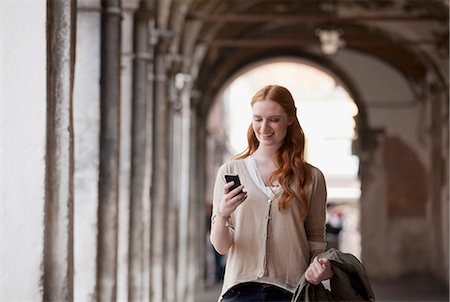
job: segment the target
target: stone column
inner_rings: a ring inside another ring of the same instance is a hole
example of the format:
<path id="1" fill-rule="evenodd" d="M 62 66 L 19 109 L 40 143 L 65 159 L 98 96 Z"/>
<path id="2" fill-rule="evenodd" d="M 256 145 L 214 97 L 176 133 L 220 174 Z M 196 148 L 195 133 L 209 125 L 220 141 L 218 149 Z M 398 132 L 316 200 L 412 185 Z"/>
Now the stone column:
<path id="1" fill-rule="evenodd" d="M 120 107 L 120 164 L 119 172 L 118 220 L 117 280 L 117 301 L 127 301 L 130 290 L 129 281 L 130 277 L 129 272 L 131 258 L 129 248 L 131 231 L 130 210 L 130 187 L 131 170 L 132 118 L 133 72 L 134 49 L 133 48 L 135 13 L 139 5 L 139 0 L 130 0 L 122 2 L 122 20 L 121 25 L 122 33 L 121 44 Z"/>
<path id="2" fill-rule="evenodd" d="M 196 169 L 192 172 L 196 173 L 195 179 L 196 179 L 195 189 L 196 195 L 190 202 L 194 204 L 194 212 L 192 218 L 195 222 L 197 231 L 196 232 L 195 248 L 196 250 L 195 266 L 197 269 L 195 273 L 195 279 L 196 291 L 204 288 L 204 281 L 206 262 L 206 244 L 207 240 L 206 233 L 208 225 L 207 224 L 208 219 L 207 214 L 205 193 L 206 173 L 205 158 L 206 160 L 206 139 L 207 135 L 206 116 L 202 114 L 197 133 L 197 149 L 195 153 L 197 157 Z"/>
<path id="3" fill-rule="evenodd" d="M 190 184 L 191 180 L 190 169 L 191 165 L 190 158 L 192 144 L 191 143 L 191 106 L 190 101 L 191 83 L 187 83 L 188 85 L 184 86 L 180 94 L 181 104 L 180 130 L 181 132 L 179 154 L 180 159 L 179 182 L 178 193 L 179 191 L 178 212 L 178 238 L 177 281 L 177 298 L 179 302 L 186 301 L 188 284 L 188 271 L 189 265 L 188 260 L 189 244 L 190 246 L 189 235 L 189 218 Z"/>
<path id="4" fill-rule="evenodd" d="M 100 145 L 99 188 L 98 233 L 96 298 L 100 301 L 116 301 L 117 265 L 117 251 L 118 245 L 117 241 L 118 205 L 119 171 L 120 121 L 120 91 L 121 57 L 121 13 L 120 0 L 103 0 L 102 5 L 101 40 L 101 76 L 100 81 L 101 85 L 100 98 L 101 102 Z"/>
<path id="5" fill-rule="evenodd" d="M 176 68 L 173 68 L 173 55 L 169 55 L 172 60 L 172 69 L 169 75 L 168 82 L 169 118 L 170 156 L 169 164 L 170 182 L 168 201 L 167 223 L 166 242 L 166 259 L 165 263 L 166 279 L 166 283 L 174 286 L 166 286 L 165 291 L 166 302 L 173 302 L 177 301 L 177 294 L 176 287 L 178 268 L 178 249 L 179 245 L 178 240 L 178 224 L 180 195 L 181 163 L 181 145 L 182 135 L 181 112 L 181 104 L 177 87 L 175 85 Z"/>
<path id="6" fill-rule="evenodd" d="M 197 175 L 193 168 L 189 170 L 189 182 L 188 184 L 189 188 L 188 213 L 187 237 L 187 249 L 186 282 L 186 288 L 185 293 L 187 302 L 193 302 L 193 298 L 195 294 L 196 284 L 196 259 L 198 256 L 196 253 L 196 244 L 197 242 L 196 237 L 197 225 L 195 217 L 196 205 L 194 201 L 197 197 L 197 182 L 196 177 Z M 192 143 L 194 144 L 190 144 L 189 157 L 190 167 L 196 167 L 198 158 L 197 157 L 197 129 L 198 131 L 197 117 L 194 108 L 191 115 L 190 134 L 189 136 Z"/>
<path id="7" fill-rule="evenodd" d="M 75 53 L 75 1 L 65 0 L 48 2 L 47 19 L 48 40 L 47 58 L 47 91 L 48 95 L 47 112 L 47 141 L 46 174 L 45 237 L 44 253 L 43 299 L 47 301 L 73 301 L 73 176 L 74 172 L 72 103 Z"/>
<path id="8" fill-rule="evenodd" d="M 130 236 L 129 245 L 129 266 L 128 270 L 129 280 L 128 301 L 148 301 L 150 297 L 150 266 L 149 262 L 150 236 L 150 209 L 149 205 L 150 199 L 150 187 L 149 178 L 151 157 L 149 153 L 150 146 L 149 142 L 151 129 L 149 124 L 150 112 L 147 107 L 151 106 L 149 95 L 151 91 L 148 79 L 148 75 L 153 55 L 149 43 L 149 24 L 152 12 L 145 2 L 143 1 L 135 15 L 133 27 L 133 72 L 132 95 L 131 146 L 131 168 L 130 193 L 129 232 Z"/>
<path id="9" fill-rule="evenodd" d="M 364 140 L 370 142 L 370 144 L 365 145 L 359 154 L 361 161 L 360 175 L 361 179 L 361 196 L 360 200 L 361 206 L 361 258 L 364 263 L 367 274 L 371 277 L 382 277 L 385 270 L 385 265 L 381 265 L 386 261 L 386 256 L 384 252 L 387 248 L 387 203 L 386 199 L 387 191 L 386 173 L 384 163 L 384 133 L 381 131 L 378 132 L 367 130 L 360 134 Z"/>
<path id="10" fill-rule="evenodd" d="M 165 301 L 166 274 L 165 269 L 166 254 L 168 195 L 170 178 L 169 175 L 169 112 L 167 96 L 166 56 L 167 48 L 167 41 L 160 40 L 155 53 L 155 77 L 153 111 L 153 135 L 151 193 L 151 241 L 152 245 L 151 264 L 152 268 L 151 281 L 151 301 Z M 165 30 L 157 29 L 153 29 L 152 35 L 161 36 Z"/>

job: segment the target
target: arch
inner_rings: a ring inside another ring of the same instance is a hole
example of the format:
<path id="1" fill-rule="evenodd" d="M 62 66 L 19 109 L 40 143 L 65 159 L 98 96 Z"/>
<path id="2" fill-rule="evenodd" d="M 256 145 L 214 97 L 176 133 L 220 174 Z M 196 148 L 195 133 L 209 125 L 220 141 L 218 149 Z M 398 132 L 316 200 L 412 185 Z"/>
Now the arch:
<path id="1" fill-rule="evenodd" d="M 287 52 L 275 51 L 269 51 L 250 59 L 237 62 L 228 68 L 225 66 L 223 71 L 219 69 L 216 73 L 222 73 L 219 86 L 216 82 L 208 86 L 207 83 L 211 84 L 211 81 L 205 81 L 203 86 L 196 88 L 200 91 L 204 91 L 200 101 L 200 107 L 199 118 L 206 119 L 213 103 L 222 90 L 226 85 L 230 81 L 254 66 L 275 60 L 279 60 L 283 58 L 298 62 L 306 62 L 307 65 L 313 66 L 323 71 L 333 77 L 350 95 L 358 108 L 359 114 L 355 117 L 356 129 L 356 133 L 363 134 L 369 133 L 365 103 L 359 90 L 344 70 L 328 58 L 310 53 L 304 53 L 297 50 L 292 50 Z M 372 144 L 372 140 L 369 135 L 358 135 L 355 147 L 363 149 Z M 215 78 L 214 74 L 208 78 Z M 202 83 L 201 80 L 196 83 Z"/>
<path id="2" fill-rule="evenodd" d="M 294 70 L 306 68 L 316 72 L 333 84 L 329 87 L 330 94 L 334 89 L 334 84 L 348 93 L 348 86 L 334 73 L 315 61 L 290 56 L 274 57 L 261 60 L 247 64 L 233 74 L 224 82 L 222 87 L 217 92 L 217 97 L 215 101 L 217 103 L 208 115 L 208 122 L 212 120 L 211 132 L 211 141 L 217 142 L 221 147 L 225 140 L 229 142 L 228 148 L 225 148 L 225 156 L 228 157 L 244 150 L 246 146 L 246 134 L 247 124 L 242 125 L 239 121 L 248 120 L 244 117 L 250 117 L 250 112 L 249 103 L 251 96 L 246 94 L 246 97 L 242 98 L 239 95 L 236 99 L 234 93 L 230 98 L 229 91 L 235 91 L 232 89 L 226 90 L 235 80 L 241 77 L 245 78 L 248 73 L 247 83 L 252 87 L 248 94 L 255 88 L 255 82 L 259 86 L 261 80 L 265 82 L 274 79 L 278 79 L 274 84 L 286 85 L 293 94 L 299 109 L 300 109 L 299 119 L 306 134 L 309 146 L 307 149 L 312 152 L 310 158 L 308 155 L 308 162 L 321 168 L 328 180 L 328 202 L 334 205 L 338 205 L 342 208 L 348 209 L 352 209 L 352 217 L 359 217 L 359 196 L 353 195 L 341 196 L 339 196 L 335 193 L 344 191 L 337 191 L 343 189 L 342 183 L 352 178 L 351 185 L 347 183 L 349 191 L 353 189 L 357 192 L 359 181 L 358 171 L 359 171 L 358 161 L 354 161 L 355 165 L 349 165 L 343 168 L 348 173 L 342 173 L 342 169 L 336 168 L 336 165 L 328 165 L 333 161 L 322 160 L 325 158 L 334 158 L 335 161 L 338 158 L 356 158 L 355 154 L 346 148 L 346 156 L 338 157 L 343 155 L 329 155 L 336 151 L 334 147 L 322 149 L 326 152 L 316 152 L 321 150 L 315 150 L 316 142 L 322 139 L 321 135 L 311 134 L 307 117 L 315 117 L 316 122 L 315 127 L 321 128 L 320 125 L 325 125 L 329 129 L 336 129 L 329 126 L 328 122 L 316 121 L 325 115 L 318 112 L 302 116 L 302 111 L 306 111 L 313 103 L 308 102 L 309 99 L 307 95 L 301 95 L 305 90 L 300 88 L 303 76 L 296 74 Z M 275 76 L 264 76 L 265 73 L 261 74 L 260 70 L 271 64 L 275 64 L 270 66 L 281 77 Z M 342 247 L 348 248 L 351 246 L 352 250 L 356 255 L 360 255 L 360 247 L 359 245 L 349 245 L 350 240 L 344 240 Z M 208 164 L 208 175 L 214 176 L 216 172 L 216 165 Z M 284 71 L 291 70 L 292 65 L 292 73 L 287 82 L 282 80 Z M 354 141 L 355 137 L 346 136 L 345 138 L 339 137 L 343 143 L 344 139 L 346 144 L 350 144 Z M 357 121 L 356 116 L 345 115 L 345 122 Z M 208 158 L 213 158 L 218 149 L 208 149 Z M 274 65 L 277 63 L 292 63 L 285 69 L 281 66 Z M 227 134 L 222 136 L 223 131 L 223 127 L 217 126 L 218 125 L 230 125 L 225 127 Z M 238 99 L 243 102 L 241 107 L 232 101 Z M 220 116 L 218 112 L 229 112 L 225 114 L 218 120 L 217 116 Z M 228 107 L 227 102 L 233 104 L 227 109 L 223 109 Z M 354 133 L 359 131 L 354 128 L 355 122 L 353 125 Z M 212 184 L 208 183 L 206 187 L 211 188 Z M 238 114 L 240 112 L 245 112 L 245 116 Z M 355 103 L 354 100 L 347 100 L 351 103 Z M 225 117 L 235 117 L 229 120 Z M 304 80 L 310 78 L 305 75 Z M 338 104 L 340 100 L 335 99 Z M 245 110 L 240 108 L 246 106 Z M 319 88 L 315 91 L 323 90 Z M 332 237 L 327 237 L 328 241 Z M 303 103 L 307 106 L 302 107 Z M 347 96 L 351 98 L 351 94 Z M 334 167 L 337 169 L 332 169 Z"/>

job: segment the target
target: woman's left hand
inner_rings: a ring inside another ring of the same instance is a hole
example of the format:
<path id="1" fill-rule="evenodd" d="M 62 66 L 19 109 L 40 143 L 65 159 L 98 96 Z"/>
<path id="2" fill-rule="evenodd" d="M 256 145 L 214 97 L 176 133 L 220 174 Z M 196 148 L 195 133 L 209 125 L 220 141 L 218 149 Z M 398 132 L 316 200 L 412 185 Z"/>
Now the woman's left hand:
<path id="1" fill-rule="evenodd" d="M 329 279 L 333 276 L 333 272 L 331 268 L 331 264 L 327 259 L 323 258 L 319 259 L 316 256 L 315 258 L 311 264 L 310 264 L 305 273 L 305 277 L 308 282 L 315 285 L 319 284 L 321 281 Z"/>

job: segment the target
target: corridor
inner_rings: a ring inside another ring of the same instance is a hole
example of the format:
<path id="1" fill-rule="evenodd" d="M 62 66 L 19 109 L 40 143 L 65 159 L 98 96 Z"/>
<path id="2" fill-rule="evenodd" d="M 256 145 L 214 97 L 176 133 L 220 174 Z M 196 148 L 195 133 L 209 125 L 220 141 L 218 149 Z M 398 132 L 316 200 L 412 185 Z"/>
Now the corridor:
<path id="1" fill-rule="evenodd" d="M 448 301 L 449 277 L 449 0 L 104 0 L 4 0 L 0 2 L 0 168 L 0 301 L 118 301 L 191 302 L 216 301 L 219 289 L 211 279 L 211 255 L 209 235 L 214 183 L 219 166 L 247 148 L 247 130 L 252 121 L 250 100 L 256 91 L 266 84 L 284 85 L 292 92 L 295 106 L 294 116 L 299 119 L 305 138 L 305 160 L 324 173 L 327 195 L 323 195 L 329 244 L 352 253 L 362 260 L 378 301 Z"/>

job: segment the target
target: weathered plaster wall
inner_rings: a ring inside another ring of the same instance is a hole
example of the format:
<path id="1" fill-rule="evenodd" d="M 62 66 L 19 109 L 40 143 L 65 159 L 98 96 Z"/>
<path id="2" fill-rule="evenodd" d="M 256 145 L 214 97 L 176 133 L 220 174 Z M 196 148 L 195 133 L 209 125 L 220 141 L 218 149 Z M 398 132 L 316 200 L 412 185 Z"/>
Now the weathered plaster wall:
<path id="1" fill-rule="evenodd" d="M 419 134 L 422 118 L 419 104 L 414 102 L 421 101 L 416 99 L 404 75 L 385 62 L 375 57 L 366 55 L 355 51 L 346 50 L 339 52 L 336 58 L 337 63 L 341 66 L 350 77 L 361 96 L 360 102 L 365 106 L 368 118 L 368 125 L 372 128 L 382 128 L 390 135 L 402 137 L 417 153 L 424 165 L 429 165 L 429 150 L 426 145 L 419 142 Z"/>
<path id="2" fill-rule="evenodd" d="M 101 19 L 99 11 L 93 11 L 79 10 L 77 17 L 77 33 L 74 96 L 73 104 L 75 149 L 74 156 L 75 165 L 74 170 L 74 299 L 78 301 L 86 301 L 93 300 L 95 296 L 97 247 L 97 224 L 99 168 L 100 105 L 100 25 Z M 97 7 L 94 2 L 90 2 L 90 7 Z"/>
<path id="3" fill-rule="evenodd" d="M 37 301 L 42 299 L 42 289 L 41 285 L 44 235 L 44 219 L 45 184 L 46 120 L 47 90 L 46 77 L 47 58 L 46 51 L 46 0 L 21 2 L 17 1 L 0 2 L 1 42 L 1 77 L 0 81 L 1 123 L 1 206 L 0 291 L 0 300 Z"/>

